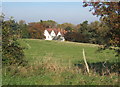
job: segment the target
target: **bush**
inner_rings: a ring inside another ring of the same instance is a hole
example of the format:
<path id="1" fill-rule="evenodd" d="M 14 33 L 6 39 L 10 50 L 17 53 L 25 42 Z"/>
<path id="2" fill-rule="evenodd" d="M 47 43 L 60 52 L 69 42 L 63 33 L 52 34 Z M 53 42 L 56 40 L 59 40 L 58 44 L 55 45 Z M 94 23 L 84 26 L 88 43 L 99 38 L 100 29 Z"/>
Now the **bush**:
<path id="1" fill-rule="evenodd" d="M 17 40 L 18 40 L 20 36 L 19 32 L 20 32 L 18 25 L 15 21 L 10 19 L 10 20 L 5 21 L 3 20 L 1 21 L 2 27 L 2 64 L 5 65 L 17 64 L 18 65 L 23 63 L 24 62 L 23 57 L 24 59 L 24 54 L 23 49 L 20 45 Z"/>

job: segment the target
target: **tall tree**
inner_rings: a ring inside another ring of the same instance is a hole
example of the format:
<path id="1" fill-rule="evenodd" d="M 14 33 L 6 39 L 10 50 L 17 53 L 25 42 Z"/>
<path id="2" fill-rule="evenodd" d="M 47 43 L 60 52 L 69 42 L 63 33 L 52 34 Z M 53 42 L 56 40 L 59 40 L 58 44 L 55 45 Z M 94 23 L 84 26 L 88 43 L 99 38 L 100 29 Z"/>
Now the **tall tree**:
<path id="1" fill-rule="evenodd" d="M 93 16 L 94 15 L 100 16 L 100 20 L 108 26 L 109 28 L 108 32 L 107 32 L 105 37 L 106 37 L 105 41 L 104 41 L 105 43 L 104 44 L 105 48 L 109 48 L 111 46 L 118 47 L 118 49 L 114 49 L 118 52 L 119 55 L 120 53 L 120 2 L 84 2 L 84 7 L 91 6 L 90 12 L 91 11 L 93 12 Z"/>
<path id="2" fill-rule="evenodd" d="M 24 62 L 24 58 L 23 60 L 24 56 L 23 48 L 18 42 L 18 40 L 20 36 L 19 33 L 20 35 L 19 31 L 19 27 L 17 22 L 14 22 L 16 21 L 12 19 L 5 21 L 4 18 L 3 19 L 0 23 L 1 26 L 2 24 L 2 63 L 5 65 L 18 64 L 18 65 L 23 63 Z"/>
<path id="3" fill-rule="evenodd" d="M 89 26 L 88 21 L 85 21 L 79 25 L 81 26 L 78 30 L 79 34 L 83 36 L 81 37 L 84 37 L 82 41 L 83 42 L 87 43 L 86 42 L 88 43 L 90 39 L 90 36 L 89 28 L 88 24 Z"/>
<path id="4" fill-rule="evenodd" d="M 101 44 L 99 45 L 106 43 L 104 42 L 106 38 L 105 36 L 107 35 L 105 34 L 108 33 L 109 27 L 108 29 L 108 25 L 107 27 L 103 22 L 97 21 L 92 22 L 89 26 L 90 28 L 89 32 L 91 33 L 90 38 L 90 42 L 96 44 Z"/>

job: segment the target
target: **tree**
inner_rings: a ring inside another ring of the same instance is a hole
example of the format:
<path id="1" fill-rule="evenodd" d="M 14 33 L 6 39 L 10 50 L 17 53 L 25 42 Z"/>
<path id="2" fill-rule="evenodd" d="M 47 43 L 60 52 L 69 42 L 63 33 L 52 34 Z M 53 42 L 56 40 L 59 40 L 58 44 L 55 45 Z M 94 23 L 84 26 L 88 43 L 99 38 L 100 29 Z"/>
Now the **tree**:
<path id="1" fill-rule="evenodd" d="M 53 28 L 57 26 L 57 22 L 53 21 L 54 20 L 50 20 L 44 21 L 40 20 L 40 24 L 44 25 L 43 26 L 43 27 L 48 28 Z"/>
<path id="2" fill-rule="evenodd" d="M 72 27 L 68 26 L 64 29 L 67 31 L 70 32 L 74 29 Z"/>
<path id="3" fill-rule="evenodd" d="M 81 26 L 78 31 L 78 32 L 85 33 L 83 31 L 89 30 L 88 29 L 88 21 L 84 21 L 84 22 L 80 24 Z"/>
<path id="4" fill-rule="evenodd" d="M 81 26 L 78 30 L 78 32 L 83 38 L 81 41 L 85 43 L 89 43 L 90 38 L 90 34 L 89 29 L 90 29 L 88 25 L 88 21 L 85 21 L 79 25 Z"/>
<path id="5" fill-rule="evenodd" d="M 115 49 L 119 55 L 120 53 L 120 2 L 84 2 L 84 7 L 91 6 L 90 12 L 91 11 L 93 11 L 93 15 L 95 15 L 100 16 L 100 20 L 109 28 L 108 31 L 105 36 L 106 37 L 104 43 L 105 41 L 104 46 L 106 48 L 110 48 L 111 46 L 116 47 L 118 47 L 118 49 Z"/>
<path id="6" fill-rule="evenodd" d="M 44 37 L 44 31 L 45 29 L 42 24 L 38 23 L 29 23 L 28 28 L 29 28 L 29 32 L 32 38 L 35 39 L 43 39 Z"/>
<path id="7" fill-rule="evenodd" d="M 19 26 L 21 31 L 21 37 L 24 38 L 30 38 L 30 35 L 28 30 L 28 26 L 25 22 L 24 20 L 20 20 L 19 22 Z"/>
<path id="8" fill-rule="evenodd" d="M 105 42 L 104 43 L 106 36 L 105 38 L 106 34 L 106 32 L 107 34 L 109 29 L 103 22 L 97 21 L 92 22 L 89 26 L 90 28 L 89 32 L 91 33 L 90 38 L 90 43 L 103 45 Z"/>
<path id="9" fill-rule="evenodd" d="M 19 35 L 20 37 L 19 33 L 20 35 L 19 30 L 18 23 L 13 20 L 15 19 L 9 19 L 11 20 L 4 21 L 4 17 L 0 24 L 1 26 L 2 24 L 2 61 L 3 65 L 8 65 L 15 64 L 19 65 L 24 63 L 25 62 L 24 60 L 24 56 L 23 47 L 18 43 Z"/>
<path id="10" fill-rule="evenodd" d="M 73 24 L 69 23 L 64 23 L 62 24 L 58 24 L 57 27 L 60 28 L 64 29 L 65 30 L 70 31 L 74 30 L 75 26 Z"/>

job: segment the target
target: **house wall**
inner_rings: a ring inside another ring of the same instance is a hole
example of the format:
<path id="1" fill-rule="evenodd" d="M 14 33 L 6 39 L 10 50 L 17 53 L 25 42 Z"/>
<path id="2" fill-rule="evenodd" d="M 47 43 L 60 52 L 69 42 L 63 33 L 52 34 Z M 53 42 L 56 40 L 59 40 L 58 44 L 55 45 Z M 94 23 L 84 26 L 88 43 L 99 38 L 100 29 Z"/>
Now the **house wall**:
<path id="1" fill-rule="evenodd" d="M 62 35 L 60 34 L 62 33 L 58 32 L 57 36 Z"/>
<path id="2" fill-rule="evenodd" d="M 50 34 L 52 38 L 53 39 L 56 35 L 54 31 L 52 30 L 51 34 Z"/>
<path id="3" fill-rule="evenodd" d="M 52 40 L 52 38 L 50 34 L 49 34 L 47 30 L 46 31 L 45 29 L 44 34 L 46 38 L 45 40 Z"/>

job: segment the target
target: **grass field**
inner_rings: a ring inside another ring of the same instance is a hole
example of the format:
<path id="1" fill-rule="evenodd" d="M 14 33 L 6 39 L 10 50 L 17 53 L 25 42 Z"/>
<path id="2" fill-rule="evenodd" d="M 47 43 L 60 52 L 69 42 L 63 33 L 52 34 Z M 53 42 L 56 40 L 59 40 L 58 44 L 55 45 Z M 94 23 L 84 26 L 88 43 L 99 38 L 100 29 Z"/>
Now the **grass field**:
<path id="1" fill-rule="evenodd" d="M 24 50 L 25 54 L 25 58 L 28 62 L 28 65 L 24 67 L 20 66 L 19 67 L 11 66 L 6 68 L 8 69 L 3 69 L 3 85 L 8 85 L 6 84 L 13 85 L 60 85 L 117 85 L 118 83 L 118 79 L 117 64 L 116 64 L 118 59 L 115 55 L 114 51 L 110 50 L 106 50 L 99 52 L 98 49 L 98 45 L 82 43 L 67 42 L 51 41 L 28 39 L 23 39 L 25 40 L 20 40 L 20 42 L 26 49 Z M 90 70 L 90 72 L 89 75 L 86 71 L 85 64 L 84 64 L 82 52 L 83 48 L 85 49 L 86 57 Z"/>

